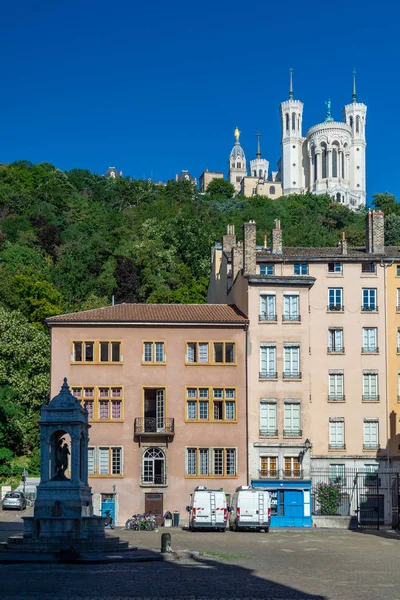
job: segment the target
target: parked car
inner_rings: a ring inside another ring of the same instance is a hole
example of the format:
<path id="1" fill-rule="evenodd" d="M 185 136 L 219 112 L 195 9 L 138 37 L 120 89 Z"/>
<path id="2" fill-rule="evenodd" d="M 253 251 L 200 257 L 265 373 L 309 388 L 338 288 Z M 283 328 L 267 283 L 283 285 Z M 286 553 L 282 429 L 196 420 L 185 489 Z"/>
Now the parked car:
<path id="1" fill-rule="evenodd" d="M 2 502 L 2 506 L 3 510 L 10 509 L 24 510 L 27 506 L 27 500 L 24 494 L 21 492 L 13 491 L 15 492 L 7 492 Z"/>
<path id="2" fill-rule="evenodd" d="M 230 529 L 237 531 L 241 529 L 251 529 L 269 531 L 271 516 L 271 497 L 269 491 L 255 489 L 248 486 L 239 486 L 236 490 L 232 497 L 229 521 Z"/>
<path id="3" fill-rule="evenodd" d="M 190 496 L 190 504 L 186 507 L 189 514 L 189 528 L 193 531 L 202 528 L 212 529 L 222 531 L 226 531 L 228 520 L 228 507 L 226 495 L 222 488 L 218 489 L 209 489 L 204 486 L 198 486 Z"/>

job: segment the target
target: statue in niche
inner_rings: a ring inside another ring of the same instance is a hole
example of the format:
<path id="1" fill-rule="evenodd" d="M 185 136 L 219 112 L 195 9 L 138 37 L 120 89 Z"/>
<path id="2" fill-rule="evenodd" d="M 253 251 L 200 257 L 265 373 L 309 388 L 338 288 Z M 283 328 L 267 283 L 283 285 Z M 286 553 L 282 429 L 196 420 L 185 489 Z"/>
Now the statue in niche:
<path id="1" fill-rule="evenodd" d="M 55 465 L 56 473 L 53 479 L 67 479 L 65 475 L 65 471 L 67 470 L 68 466 L 68 457 L 70 454 L 68 446 L 66 442 L 65 443 L 65 438 L 61 438 L 57 443 L 56 448 L 56 456 Z"/>

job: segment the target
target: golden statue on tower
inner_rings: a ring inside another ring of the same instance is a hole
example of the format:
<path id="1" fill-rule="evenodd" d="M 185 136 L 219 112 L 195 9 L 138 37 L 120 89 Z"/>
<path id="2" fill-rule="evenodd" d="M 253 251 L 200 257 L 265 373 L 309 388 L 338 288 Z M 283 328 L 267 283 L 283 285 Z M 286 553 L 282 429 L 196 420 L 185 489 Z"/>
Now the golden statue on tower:
<path id="1" fill-rule="evenodd" d="M 241 133 L 238 128 L 239 127 L 236 127 L 234 132 L 234 136 L 235 136 L 237 142 L 239 142 L 240 133 Z"/>

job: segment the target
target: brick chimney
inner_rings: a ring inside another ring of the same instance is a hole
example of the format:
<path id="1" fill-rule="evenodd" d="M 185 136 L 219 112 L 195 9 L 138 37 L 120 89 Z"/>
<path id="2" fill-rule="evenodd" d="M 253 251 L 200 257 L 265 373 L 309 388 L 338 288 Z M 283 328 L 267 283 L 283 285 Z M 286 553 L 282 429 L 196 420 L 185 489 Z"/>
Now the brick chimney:
<path id="1" fill-rule="evenodd" d="M 347 254 L 347 241 L 345 237 L 345 233 L 343 230 L 341 239 L 340 243 L 341 251 L 342 256 Z"/>
<path id="2" fill-rule="evenodd" d="M 250 220 L 249 222 L 243 224 L 243 275 L 256 275 L 256 222 Z"/>
<path id="3" fill-rule="evenodd" d="M 282 232 L 279 219 L 275 219 L 274 222 L 274 227 L 272 231 L 272 254 L 282 254 L 283 249 L 282 242 Z"/>
<path id="4" fill-rule="evenodd" d="M 228 225 L 227 228 L 227 234 L 224 235 L 222 239 L 222 243 L 223 251 L 224 252 L 228 254 L 230 253 L 232 249 L 236 244 L 235 226 L 233 225 Z"/>
<path id="5" fill-rule="evenodd" d="M 366 252 L 374 254 L 385 254 L 384 246 L 385 242 L 384 237 L 384 213 L 381 211 L 368 211 L 366 218 Z"/>
<path id="6" fill-rule="evenodd" d="M 233 246 L 232 251 L 231 257 L 232 263 L 232 281 L 234 281 L 238 273 L 243 267 L 243 247 L 242 242 L 238 242 L 237 245 Z"/>

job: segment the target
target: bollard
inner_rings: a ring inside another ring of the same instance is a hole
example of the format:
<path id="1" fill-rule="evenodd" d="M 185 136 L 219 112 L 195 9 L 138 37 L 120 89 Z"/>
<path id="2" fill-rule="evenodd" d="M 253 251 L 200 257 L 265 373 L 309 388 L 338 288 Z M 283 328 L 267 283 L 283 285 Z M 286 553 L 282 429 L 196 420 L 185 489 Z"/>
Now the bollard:
<path id="1" fill-rule="evenodd" d="M 171 534 L 167 533 L 163 533 L 161 537 L 161 553 L 168 553 L 172 552 L 171 545 Z"/>

